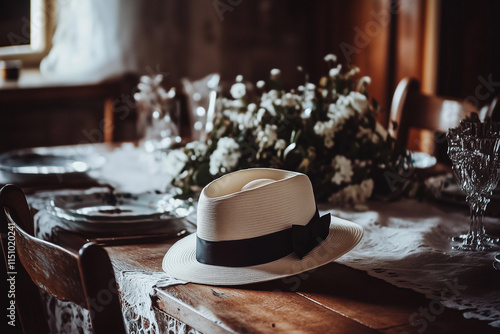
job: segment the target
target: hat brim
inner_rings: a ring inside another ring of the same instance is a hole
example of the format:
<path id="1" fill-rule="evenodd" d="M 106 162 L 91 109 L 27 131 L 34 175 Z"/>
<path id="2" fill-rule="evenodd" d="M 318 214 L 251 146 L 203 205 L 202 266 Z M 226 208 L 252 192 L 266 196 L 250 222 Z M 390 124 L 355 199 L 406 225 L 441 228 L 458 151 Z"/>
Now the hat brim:
<path id="1" fill-rule="evenodd" d="M 172 277 L 189 282 L 210 285 L 242 285 L 273 280 L 295 275 L 321 266 L 337 259 L 348 252 L 359 243 L 363 235 L 362 227 L 349 221 L 331 216 L 330 231 L 327 238 L 300 260 L 295 253 L 268 263 L 245 267 L 229 267 L 203 264 L 196 261 L 196 234 L 190 235 L 176 242 L 165 254 L 162 265 L 163 270 Z"/>

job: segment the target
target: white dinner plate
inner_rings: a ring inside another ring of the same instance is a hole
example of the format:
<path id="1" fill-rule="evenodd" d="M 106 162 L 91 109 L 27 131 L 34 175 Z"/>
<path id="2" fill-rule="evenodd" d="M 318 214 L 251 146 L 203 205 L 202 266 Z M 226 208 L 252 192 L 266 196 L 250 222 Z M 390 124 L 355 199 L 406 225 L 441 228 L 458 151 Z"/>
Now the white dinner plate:
<path id="1" fill-rule="evenodd" d="M 89 171 L 102 167 L 105 162 L 105 158 L 98 154 L 89 155 L 81 154 L 75 154 L 71 152 L 51 153 L 36 149 L 23 149 L 4 153 L 0 155 L 0 170 L 8 180 L 14 181 L 25 181 L 44 178 L 52 178 L 55 176 L 86 176 Z"/>
<path id="2" fill-rule="evenodd" d="M 194 209 L 192 203 L 174 198 L 171 194 L 142 193 L 138 194 L 124 193 L 115 193 L 111 196 L 109 192 L 99 191 L 97 192 L 86 192 L 78 194 L 56 196 L 50 202 L 51 213 L 61 219 L 72 228 L 78 231 L 113 234 L 127 234 L 147 231 L 181 223 Z"/>
<path id="3" fill-rule="evenodd" d="M 94 192 L 88 193 L 56 196 L 50 202 L 55 214 L 67 220 L 76 221 L 99 222 L 105 221 L 110 222 L 114 221 L 124 223 L 146 220 L 153 220 L 184 217 L 188 215 L 192 210 L 192 205 L 187 202 L 173 198 L 170 194 L 143 193 L 139 194 L 123 193 Z"/>

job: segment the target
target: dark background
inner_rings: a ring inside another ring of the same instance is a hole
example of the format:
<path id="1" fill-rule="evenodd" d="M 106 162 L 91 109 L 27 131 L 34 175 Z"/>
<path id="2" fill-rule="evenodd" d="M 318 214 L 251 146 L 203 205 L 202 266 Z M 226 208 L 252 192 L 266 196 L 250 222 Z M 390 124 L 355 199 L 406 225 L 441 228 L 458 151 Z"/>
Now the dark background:
<path id="1" fill-rule="evenodd" d="M 328 71 L 322 57 L 333 52 L 344 65 L 357 65 L 361 70 L 360 75 L 367 75 L 373 79 L 368 91 L 380 104 L 384 112 L 378 117 L 381 123 L 387 126 L 387 114 L 395 88 L 401 79 L 410 75 L 422 81 L 424 92 L 458 98 L 476 98 L 479 107 L 490 102 L 499 91 L 500 81 L 500 43 L 497 37 L 500 31 L 500 1 L 492 0 L 254 0 L 199 0 L 181 1 L 148 0 L 143 6 L 148 6 L 154 3 L 162 8 L 152 17 L 141 16 L 141 10 L 137 14 L 139 19 L 148 22 L 149 35 L 161 35 L 162 45 L 151 40 L 148 34 L 133 37 L 147 44 L 152 61 L 144 61 L 134 75 L 147 73 L 146 69 L 167 73 L 164 83 L 167 88 L 180 85 L 181 78 L 198 79 L 210 73 L 218 72 L 227 87 L 239 73 L 249 82 L 266 79 L 271 69 L 280 68 L 285 86 L 292 88 L 303 82 L 303 75 L 295 70 L 300 64 L 310 76 L 313 83 Z M 32 93 L 4 94 L 0 83 L 0 141 L 0 151 L 19 147 L 77 143 L 88 139 L 82 134 L 98 128 L 102 117 L 102 100 L 94 96 L 81 96 L 81 101 L 69 100 L 57 89 L 43 91 L 44 100 L 38 100 Z M 129 116 L 116 122 L 114 140 L 135 139 L 135 113 L 132 109 Z M 425 53 L 430 47 L 435 56 L 436 69 L 429 73 Z M 2 8 L 14 8 L 18 0 L 1 0 Z M 438 19 L 431 31 L 428 27 L 431 12 L 435 12 Z M 13 13 L 7 14 L 2 9 L 0 27 Z M 382 22 L 376 13 L 390 13 L 388 20 Z M 437 44 L 429 46 L 429 36 L 437 38 Z M 26 130 L 42 123 L 41 129 Z M 162 26 L 153 24 L 154 20 L 162 22 Z M 27 120 L 36 120 L 29 126 Z M 132 95 L 130 89 L 123 92 Z"/>

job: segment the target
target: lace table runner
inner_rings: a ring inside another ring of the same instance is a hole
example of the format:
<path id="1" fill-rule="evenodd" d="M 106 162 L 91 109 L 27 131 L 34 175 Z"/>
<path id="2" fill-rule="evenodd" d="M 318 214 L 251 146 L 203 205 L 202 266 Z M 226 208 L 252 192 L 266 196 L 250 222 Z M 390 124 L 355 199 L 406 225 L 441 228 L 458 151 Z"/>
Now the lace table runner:
<path id="1" fill-rule="evenodd" d="M 356 269 L 366 271 L 372 276 L 382 279 L 398 287 L 408 288 L 421 293 L 431 299 L 429 307 L 442 311 L 442 305 L 463 311 L 464 317 L 488 321 L 491 326 L 500 327 L 500 271 L 495 271 L 492 265 L 494 255 L 500 252 L 500 248 L 495 252 L 468 252 L 451 249 L 450 238 L 462 234 L 468 230 L 469 220 L 464 211 L 447 213 L 427 203 L 422 203 L 412 200 L 403 200 L 390 203 L 370 203 L 367 210 L 363 212 L 348 211 L 344 209 L 334 210 L 323 207 L 323 212 L 329 211 L 334 215 L 357 223 L 364 228 L 364 236 L 360 244 L 347 254 L 336 261 Z M 486 218 L 485 223 L 486 230 L 495 235 L 500 235 L 500 219 Z"/>
<path id="2" fill-rule="evenodd" d="M 333 209 L 327 205 L 320 205 L 321 213 L 330 212 L 334 215 L 357 223 L 364 228 L 364 236 L 360 244 L 347 254 L 340 258 L 337 262 L 356 269 L 366 271 L 371 275 L 384 280 L 398 287 L 408 288 L 423 294 L 431 300 L 429 305 L 435 308 L 442 305 L 463 311 L 465 318 L 476 318 L 487 322 L 494 327 L 500 327 L 500 271 L 495 271 L 492 266 L 493 256 L 498 252 L 465 252 L 451 249 L 450 238 L 466 232 L 469 224 L 468 217 L 465 211 L 446 212 L 428 203 L 421 203 L 414 200 L 402 200 L 394 202 L 370 202 L 366 210 L 361 212 L 344 209 Z M 130 334 L 142 331 L 146 333 L 192 333 L 197 332 L 175 319 L 168 317 L 165 324 L 157 325 L 151 303 L 154 288 L 183 283 L 172 279 L 163 273 L 134 272 L 125 272 L 116 277 L 123 293 L 122 298 L 125 317 Z M 62 328 L 73 322 L 82 324 L 86 332 L 90 332 L 88 317 L 81 309 L 74 309 L 66 303 L 52 301 L 46 305 L 52 308 L 54 316 L 53 322 L 58 324 L 58 332 L 66 332 Z M 36 234 L 46 239 L 50 238 L 51 229 L 62 222 L 43 209 L 35 216 Z M 500 219 L 486 218 L 485 223 L 486 230 L 495 235 L 500 235 Z M 32 204 L 42 209 L 43 197 L 37 199 L 32 198 Z M 54 308 L 54 302 L 59 306 Z"/>
<path id="3" fill-rule="evenodd" d="M 123 271 L 115 276 L 119 287 L 121 304 L 127 331 L 131 334 L 141 333 L 145 334 L 162 333 L 196 334 L 200 332 L 172 317 L 162 315 L 161 324 L 157 321 L 152 303 L 152 299 L 155 293 L 155 289 L 180 284 L 185 284 L 186 282 L 174 279 L 163 272 L 147 272 L 139 270 L 135 271 Z M 45 302 L 48 318 L 49 327 L 52 333 L 92 333 L 88 311 L 76 304 L 69 302 L 63 302 L 42 292 L 42 297 Z M 53 229 L 57 227 L 68 227 L 64 222 L 47 211 L 43 209 L 46 194 L 41 193 L 36 197 L 30 198 L 31 205 L 40 210 L 35 216 L 34 223 L 36 236 L 45 240 L 51 240 Z M 67 194 L 72 192 L 67 190 L 59 193 Z"/>
<path id="4" fill-rule="evenodd" d="M 152 306 L 152 298 L 154 295 L 154 288 L 167 287 L 173 285 L 187 283 L 168 277 L 165 273 L 155 272 L 148 272 L 132 271 L 130 272 L 122 272 L 121 275 L 116 276 L 117 283 L 120 288 L 120 296 L 125 323 L 125 327 L 129 334 L 151 334 L 155 333 L 182 334 L 197 334 L 199 332 L 173 317 L 162 314 L 161 323 L 156 319 L 155 312 Z M 88 310 L 78 305 L 71 302 L 63 302 L 49 295 L 41 290 L 42 299 L 44 300 L 48 318 L 48 322 L 51 333 L 92 333 L 90 317 Z"/>

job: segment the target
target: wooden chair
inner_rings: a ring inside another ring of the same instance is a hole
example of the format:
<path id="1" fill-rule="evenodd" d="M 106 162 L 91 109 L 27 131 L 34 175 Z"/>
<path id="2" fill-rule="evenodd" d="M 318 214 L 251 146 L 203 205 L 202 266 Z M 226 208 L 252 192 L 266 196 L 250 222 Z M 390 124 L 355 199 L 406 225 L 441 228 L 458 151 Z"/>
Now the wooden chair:
<path id="1" fill-rule="evenodd" d="M 425 95 L 421 92 L 418 80 L 411 78 L 405 78 L 398 85 L 395 91 L 391 105 L 390 116 L 389 132 L 396 140 L 401 147 L 405 147 L 410 150 L 424 152 L 437 157 L 439 161 L 447 151 L 442 152 L 446 145 L 446 139 L 444 135 L 448 129 L 458 125 L 461 119 L 473 112 L 479 112 L 473 105 L 463 99 L 446 98 L 438 96 Z"/>
<path id="2" fill-rule="evenodd" d="M 17 316 L 25 333 L 48 333 L 49 329 L 45 318 L 38 287 L 60 300 L 73 302 L 88 309 L 91 315 L 91 325 L 94 333 L 126 333 L 113 271 L 110 260 L 105 250 L 96 244 L 90 243 L 85 244 L 77 254 L 50 242 L 39 239 L 33 236 L 33 223 L 31 213 L 24 194 L 20 188 L 12 185 L 6 185 L 0 191 L 0 225 L 2 236 L 2 246 L 8 275 L 15 278 L 16 290 L 15 302 L 17 309 Z"/>

